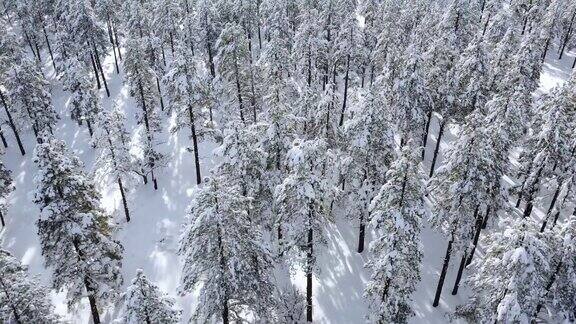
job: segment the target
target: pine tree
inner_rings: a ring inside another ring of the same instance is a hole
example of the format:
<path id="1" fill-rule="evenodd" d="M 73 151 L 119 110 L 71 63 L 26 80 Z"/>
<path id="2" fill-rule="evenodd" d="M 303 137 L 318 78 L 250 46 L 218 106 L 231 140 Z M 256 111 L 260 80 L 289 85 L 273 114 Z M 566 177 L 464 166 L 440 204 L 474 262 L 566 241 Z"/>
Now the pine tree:
<path id="1" fill-rule="evenodd" d="M 250 77 L 251 73 L 250 58 L 250 53 L 248 47 L 248 42 L 244 32 L 240 26 L 236 24 L 228 24 L 222 31 L 216 44 L 219 52 L 215 58 L 215 64 L 217 75 L 215 82 L 221 89 L 223 93 L 222 111 L 228 118 L 235 118 L 231 116 L 238 116 L 241 121 L 245 124 L 251 113 L 253 122 L 257 117 L 256 107 L 252 104 L 250 88 Z"/>
<path id="2" fill-rule="evenodd" d="M 101 112 L 98 118 L 97 129 L 94 137 L 96 146 L 100 151 L 95 163 L 98 174 L 109 176 L 117 182 L 121 197 L 126 221 L 130 221 L 130 214 L 128 206 L 127 192 L 131 181 L 133 177 L 131 173 L 134 171 L 134 166 L 131 160 L 130 149 L 128 139 L 128 133 L 125 128 L 125 116 L 118 104 L 116 102 L 112 110 Z"/>
<path id="3" fill-rule="evenodd" d="M 367 317 L 374 322 L 383 322 L 406 323 L 413 313 L 410 303 L 411 296 L 420 280 L 420 267 L 422 256 L 420 239 L 421 219 L 424 214 L 423 190 L 419 173 L 418 158 L 409 142 L 403 149 L 397 160 L 393 162 L 386 176 L 387 180 L 370 205 L 371 221 L 377 231 L 377 239 L 370 245 L 371 257 L 366 266 L 372 270 L 371 278 L 365 290 L 365 295 L 370 303 L 370 313 Z"/>
<path id="4" fill-rule="evenodd" d="M 4 250 L 0 250 L 0 291 L 0 320 L 4 323 L 59 323 L 61 319 L 52 312 L 54 308 L 48 297 L 48 289 L 41 285 L 38 279 L 29 275 L 26 266 L 24 266 L 8 252 Z"/>
<path id="5" fill-rule="evenodd" d="M 221 146 L 215 150 L 216 155 L 221 157 L 221 161 L 214 171 L 219 175 L 225 177 L 231 183 L 238 186 L 243 196 L 249 197 L 253 197 L 252 204 L 253 210 L 250 216 L 253 221 L 259 224 L 272 225 L 271 219 L 261 219 L 261 217 L 269 207 L 272 200 L 272 193 L 269 189 L 265 180 L 268 173 L 266 169 L 267 155 L 261 142 L 265 135 L 268 125 L 263 123 L 256 123 L 244 127 L 238 124 L 234 125 L 229 129 L 225 131 Z"/>
<path id="6" fill-rule="evenodd" d="M 457 307 L 455 317 L 462 317 L 472 322 L 508 322 L 529 323 L 533 316 L 538 303 L 539 297 L 546 287 L 547 275 L 551 270 L 550 257 L 552 253 L 551 238 L 545 234 L 539 233 L 537 226 L 531 218 L 512 218 L 508 216 L 499 223 L 501 229 L 487 236 L 483 243 L 486 248 L 486 252 L 483 258 L 472 263 L 476 271 L 466 280 L 472 291 L 472 295 L 467 304 Z"/>
<path id="7" fill-rule="evenodd" d="M 53 270 L 52 282 L 55 290 L 67 289 L 68 307 L 73 308 L 87 293 L 94 323 L 100 323 L 100 315 L 98 307 L 113 299 L 122 282 L 120 270 L 123 249 L 119 242 L 112 240 L 113 229 L 110 218 L 100 206 L 100 196 L 91 180 L 84 174 L 82 162 L 68 151 L 63 141 L 50 138 L 45 138 L 42 144 L 38 144 L 35 153 L 34 160 L 40 170 L 35 179 L 37 189 L 34 196 L 34 201 L 40 208 L 40 218 L 37 223 L 40 242 L 46 265 Z"/>
<path id="8" fill-rule="evenodd" d="M 150 174 L 153 182 L 154 189 L 158 188 L 155 170 L 163 165 L 164 161 L 164 156 L 157 150 L 158 141 L 157 136 L 161 129 L 158 113 L 158 108 L 157 95 L 155 83 L 156 75 L 146 58 L 146 53 L 145 49 L 146 43 L 144 39 L 140 38 L 129 38 L 126 43 L 126 51 L 124 65 L 131 94 L 134 98 L 141 111 L 137 116 L 137 121 L 140 125 L 138 132 L 139 161 L 141 165 L 142 175 L 146 184 L 147 180 L 147 175 Z"/>
<path id="9" fill-rule="evenodd" d="M 90 2 L 82 0 L 60 2 L 60 10 L 58 17 L 63 28 L 60 32 L 68 33 L 70 38 L 68 44 L 63 45 L 70 48 L 63 49 L 68 53 L 78 53 L 86 65 L 92 64 L 96 81 L 99 89 L 101 79 L 108 97 L 110 97 L 110 93 L 101 62 L 101 54 L 107 53 L 108 46 L 108 37 L 104 26 L 97 18 L 94 8 Z"/>
<path id="10" fill-rule="evenodd" d="M 81 125 L 85 120 L 91 137 L 94 132 L 93 126 L 96 122 L 99 114 L 101 110 L 101 106 L 99 96 L 92 86 L 93 82 L 89 74 L 88 67 L 74 56 L 70 56 L 63 66 L 63 79 L 64 90 L 71 92 L 70 107 L 72 119 L 77 121 Z"/>
<path id="11" fill-rule="evenodd" d="M 163 80 L 166 87 L 171 109 L 176 112 L 176 123 L 174 131 L 185 129 L 189 129 L 192 142 L 196 172 L 196 181 L 198 185 L 202 182 L 199 154 L 199 147 L 198 143 L 209 131 L 212 125 L 208 124 L 212 121 L 212 108 L 214 101 L 211 84 L 206 70 L 201 68 L 196 58 L 192 55 L 191 50 L 187 45 L 178 43 L 175 52 L 175 56 L 168 66 L 168 70 Z"/>
<path id="12" fill-rule="evenodd" d="M 543 305 L 549 310 L 548 314 L 556 314 L 558 320 L 570 321 L 576 318 L 576 310 L 574 307 L 576 300 L 576 261 L 574 257 L 576 246 L 576 216 L 573 215 L 561 226 L 557 232 L 553 234 L 555 239 L 552 246 L 554 253 L 551 267 L 547 277 L 547 283 L 545 289 L 539 293 L 540 301 L 534 314 L 535 319 L 538 315 Z"/>
<path id="13" fill-rule="evenodd" d="M 382 113 L 382 108 L 385 104 L 381 89 L 378 85 L 374 85 L 358 93 L 358 97 L 353 103 L 351 108 L 352 116 L 344 124 L 345 133 L 347 138 L 347 152 L 352 159 L 346 179 L 350 189 L 349 194 L 350 198 L 349 211 L 359 218 L 359 231 L 358 252 L 362 253 L 364 249 L 364 244 L 366 223 L 369 218 L 369 205 L 379 189 L 386 180 L 386 172 L 393 158 L 393 154 L 396 146 L 391 129 L 391 122 L 387 116 Z"/>
<path id="14" fill-rule="evenodd" d="M 52 133 L 59 117 L 52 104 L 48 81 L 44 77 L 38 65 L 33 61 L 27 58 L 23 57 L 14 67 L 9 73 L 7 83 L 10 90 L 8 95 L 11 100 L 12 104 L 18 106 L 19 115 L 17 119 L 24 123 L 31 125 L 37 140 L 41 140 L 42 135 Z"/>
<path id="15" fill-rule="evenodd" d="M 313 295 L 312 276 L 317 269 L 316 261 L 318 253 L 318 246 L 326 245 L 325 232 L 326 227 L 330 221 L 326 199 L 328 188 L 322 173 L 326 156 L 326 144 L 321 140 L 311 140 L 302 142 L 297 139 L 287 154 L 287 166 L 289 171 L 283 182 L 276 188 L 275 197 L 277 208 L 277 224 L 281 227 L 280 244 L 281 252 L 290 252 L 289 258 L 292 265 L 303 268 L 307 278 L 306 295 L 307 321 L 312 321 L 313 316 L 312 293 Z"/>
<path id="16" fill-rule="evenodd" d="M 11 69 L 15 61 L 24 54 L 17 41 L 16 34 L 7 28 L 8 24 L 6 21 L 0 18 L 0 97 L 8 123 L 13 132 L 21 153 L 23 155 L 25 155 L 25 150 L 20 137 L 22 126 L 14 116 L 20 116 L 19 112 L 9 101 L 9 97 L 6 91 L 10 85 L 6 82 Z"/>
<path id="17" fill-rule="evenodd" d="M 180 241 L 179 253 L 183 260 L 181 287 L 182 293 L 191 293 L 200 287 L 198 305 L 192 318 L 196 321 L 211 321 L 221 319 L 224 324 L 246 320 L 247 316 L 264 321 L 273 321 L 273 310 L 274 306 L 273 293 L 274 289 L 271 279 L 272 261 L 270 253 L 263 243 L 259 226 L 250 220 L 251 198 L 243 196 L 239 187 L 227 182 L 225 178 L 215 177 L 205 181 L 204 186 L 197 188 L 189 208 L 188 221 Z"/>
<path id="18" fill-rule="evenodd" d="M 495 212 L 501 209 L 506 200 L 501 193 L 500 182 L 506 161 L 498 149 L 497 142 L 485 128 L 481 127 L 483 120 L 482 114 L 476 113 L 469 117 L 460 136 L 460 140 L 446 154 L 446 162 L 429 182 L 429 189 L 432 197 L 433 207 L 431 222 L 433 226 L 444 234 L 449 240 L 445 257 L 435 296 L 433 307 L 438 305 L 448 265 L 453 249 L 463 254 L 456 282 L 452 294 L 457 294 L 460 279 L 470 252 L 470 242 L 473 241 L 472 248 L 476 245 L 482 222 L 482 211 L 489 208 Z"/>
<path id="19" fill-rule="evenodd" d="M 137 270 L 136 278 L 132 279 L 132 284 L 128 287 L 124 297 L 125 299 L 125 306 L 124 314 L 117 322 L 130 324 L 145 323 L 149 324 L 156 323 L 180 323 L 181 311 L 175 308 L 175 301 L 161 292 L 157 286 L 148 280 L 141 269 Z"/>
<path id="20" fill-rule="evenodd" d="M 8 207 L 8 199 L 10 195 L 14 190 L 14 186 L 10 170 L 6 169 L 2 161 L 0 161 L 0 224 L 4 227 L 6 226 L 4 216 L 6 214 Z"/>

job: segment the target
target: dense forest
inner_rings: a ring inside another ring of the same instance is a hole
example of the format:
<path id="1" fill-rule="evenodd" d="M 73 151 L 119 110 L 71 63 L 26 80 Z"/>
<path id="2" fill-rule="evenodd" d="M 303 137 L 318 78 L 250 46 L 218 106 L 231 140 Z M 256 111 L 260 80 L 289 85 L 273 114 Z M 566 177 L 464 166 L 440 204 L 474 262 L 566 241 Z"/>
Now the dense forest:
<path id="1" fill-rule="evenodd" d="M 0 0 L 0 231 L 0 322 L 5 323 L 355 323 L 459 322 L 476 323 L 576 322 L 576 71 L 576 0 Z"/>

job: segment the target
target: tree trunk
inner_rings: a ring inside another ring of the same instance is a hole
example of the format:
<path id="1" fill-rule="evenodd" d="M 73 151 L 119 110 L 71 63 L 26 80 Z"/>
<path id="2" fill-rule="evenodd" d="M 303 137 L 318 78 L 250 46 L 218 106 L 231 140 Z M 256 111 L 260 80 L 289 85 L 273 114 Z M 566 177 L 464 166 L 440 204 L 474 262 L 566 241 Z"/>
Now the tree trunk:
<path id="1" fill-rule="evenodd" d="M 119 42 L 119 38 L 118 38 L 116 29 L 114 25 L 112 23 L 112 29 L 114 36 L 115 41 L 117 50 L 118 50 L 118 56 L 120 61 L 122 60 L 122 56 Z"/>
<path id="2" fill-rule="evenodd" d="M 55 72 L 59 71 L 57 70 L 53 54 L 49 40 L 45 27 L 43 25 L 43 31 L 45 38 L 48 50 L 49 50 L 49 54 L 51 58 Z"/>
<path id="3" fill-rule="evenodd" d="M 87 277 L 86 279 L 85 277 L 84 281 L 86 289 L 88 293 L 88 297 L 90 305 L 93 321 L 94 324 L 99 324 L 101 323 L 99 313 L 97 308 L 96 299 L 94 295 L 94 289 L 91 285 Z"/>
<path id="4" fill-rule="evenodd" d="M 0 98 L 2 102 L 5 109 L 6 114 L 8 118 L 9 125 L 13 132 L 15 137 L 21 153 L 24 157 L 25 151 L 16 126 L 13 119 L 8 107 L 6 100 L 2 92 L 0 90 Z"/>
<path id="5" fill-rule="evenodd" d="M 159 97 L 161 106 L 161 111 L 164 111 L 165 108 L 162 94 L 161 89 L 160 82 L 158 77 L 156 77 L 156 81 L 157 87 L 159 93 Z"/>
<path id="6" fill-rule="evenodd" d="M 2 211 L 0 209 L 0 224 L 3 226 L 1 227 L 5 227 L 5 222 Z"/>
<path id="7" fill-rule="evenodd" d="M 544 48 L 541 61 L 543 62 L 545 61 L 547 52 L 549 47 L 550 39 L 551 38 L 547 38 Z"/>
<path id="8" fill-rule="evenodd" d="M 560 52 L 559 57 L 558 59 L 561 60 L 566 47 L 570 39 L 570 34 L 571 36 L 573 24 L 576 17 L 576 10 L 575 10 L 572 16 L 567 33 L 565 35 Z"/>
<path id="9" fill-rule="evenodd" d="M 120 177 L 119 176 L 117 180 L 119 188 L 123 204 L 124 211 L 127 223 L 128 222 L 130 222 L 130 215 L 129 211 L 126 197 L 125 192 L 122 181 Z"/>
<path id="10" fill-rule="evenodd" d="M 350 61 L 350 54 L 348 54 L 347 57 L 347 64 L 344 82 L 343 102 L 342 109 L 339 124 L 339 126 L 343 126 L 344 121 L 344 117 L 346 109 L 347 102 L 348 84 L 349 79 Z"/>
<path id="11" fill-rule="evenodd" d="M 572 68 L 573 70 L 576 66 L 576 56 L 573 61 Z"/>
<path id="12" fill-rule="evenodd" d="M 365 235 L 365 227 L 364 214 L 362 211 L 360 214 L 359 225 L 360 223 L 359 230 L 359 236 L 358 249 L 358 253 L 362 253 L 364 249 Z"/>
<path id="13" fill-rule="evenodd" d="M 240 114 L 240 118 L 243 123 L 245 123 L 245 121 L 243 111 L 243 101 L 240 84 L 238 72 L 237 62 L 235 61 L 234 65 L 235 69 L 235 80 L 237 93 L 237 97 L 239 106 Z"/>
<path id="14" fill-rule="evenodd" d="M 435 166 L 437 159 L 441 143 L 442 136 L 444 132 L 444 130 L 446 123 L 443 119 L 440 123 L 440 128 L 439 130 L 433 155 L 433 158 L 431 162 L 431 166 L 429 174 L 430 179 L 433 175 L 435 170 Z"/>
<path id="15" fill-rule="evenodd" d="M 459 287 L 462 277 L 463 273 L 467 260 L 467 251 L 465 251 L 462 256 L 457 275 L 452 292 L 450 293 L 453 295 L 457 295 Z"/>
<path id="16" fill-rule="evenodd" d="M 194 157 L 195 161 L 196 177 L 196 182 L 199 186 L 200 185 L 202 181 L 201 175 L 201 171 L 200 167 L 198 147 L 197 136 L 195 126 L 195 121 L 192 109 L 190 106 L 188 107 L 190 122 L 191 132 L 193 144 Z"/>
<path id="17" fill-rule="evenodd" d="M 472 248 L 470 253 L 466 262 L 466 266 L 470 265 L 474 256 L 476 248 L 477 247 L 481 230 L 485 228 L 485 222 L 487 221 L 489 214 L 490 210 L 489 206 L 486 211 L 486 214 L 483 218 L 479 216 L 477 216 L 476 221 L 477 219 L 476 228 L 475 235 L 474 235 Z"/>
<path id="18" fill-rule="evenodd" d="M 206 33 L 206 46 L 208 55 L 209 63 L 209 68 L 212 78 L 215 78 L 215 69 L 213 61 L 213 56 L 210 42 L 208 39 L 208 33 Z"/>
<path id="19" fill-rule="evenodd" d="M 561 189 L 562 183 L 560 183 L 557 188 L 554 194 L 550 205 L 548 210 L 541 227 L 540 232 L 544 232 L 546 226 L 552 211 L 555 205 L 559 194 Z"/>
<path id="20" fill-rule="evenodd" d="M 158 187 L 157 180 L 154 174 L 154 170 L 152 167 L 151 172 L 151 176 L 153 183 L 154 190 L 158 190 Z"/>
<path id="21" fill-rule="evenodd" d="M 312 270 L 313 264 L 312 266 L 313 254 L 313 229 L 309 227 L 308 232 L 308 247 L 307 258 L 306 289 L 306 315 L 308 323 L 313 321 L 313 313 L 312 296 L 313 292 L 312 281 Z"/>
<path id="22" fill-rule="evenodd" d="M 0 138 L 2 142 L 4 147 L 7 148 L 8 148 L 8 144 L 5 138 L 3 131 L 1 127 L 1 124 L 0 127 Z"/>
<path id="23" fill-rule="evenodd" d="M 556 275 L 560 270 L 562 266 L 562 262 L 559 262 L 554 272 L 552 272 L 551 277 L 548 283 L 547 284 L 544 295 L 541 297 L 546 297 L 546 296 L 554 283 L 556 279 Z M 540 303 L 536 306 L 536 310 L 532 318 L 536 318 L 544 304 Z"/>
<path id="24" fill-rule="evenodd" d="M 431 121 L 433 113 L 432 109 L 429 109 L 427 119 L 424 136 L 423 137 L 423 141 L 422 160 L 426 159 L 425 158 L 425 155 L 426 151 L 427 143 L 429 132 Z"/>
<path id="25" fill-rule="evenodd" d="M 115 64 L 115 69 L 116 67 L 117 74 L 119 74 L 119 68 L 118 61 L 116 53 L 116 45 L 114 39 L 112 30 L 111 25 L 110 19 L 111 18 L 107 17 L 107 28 L 108 32 L 109 40 L 112 46 L 114 60 Z"/>
<path id="26" fill-rule="evenodd" d="M 433 303 L 433 307 L 437 307 L 439 305 L 439 301 L 440 299 L 443 286 L 447 272 L 448 267 L 452 250 L 453 238 L 453 236 L 448 243 L 448 244 L 441 272 L 437 286 Z"/>
<path id="27" fill-rule="evenodd" d="M 536 177 L 531 187 L 530 188 L 527 199 L 527 204 L 525 209 L 523 213 L 523 218 L 529 217 L 533 208 L 533 199 L 534 195 L 538 189 L 539 180 L 544 166 L 540 166 L 536 175 Z"/>
<path id="28" fill-rule="evenodd" d="M 93 131 L 91 123 L 89 119 L 86 120 L 87 124 L 87 129 L 88 127 L 90 137 L 94 136 L 93 135 Z"/>
<path id="29" fill-rule="evenodd" d="M 97 84 L 97 89 L 101 89 L 100 79 L 99 78 L 99 74 L 97 70 L 97 67 L 95 62 L 94 57 L 95 56 L 91 55 L 91 60 L 94 72 L 95 77 Z"/>
<path id="30" fill-rule="evenodd" d="M 42 59 L 40 53 L 40 51 L 37 40 L 35 38 L 35 42 L 34 40 L 36 51 L 38 56 L 38 60 L 41 64 L 42 63 Z"/>
<path id="31" fill-rule="evenodd" d="M 100 60 L 98 51 L 94 43 L 93 42 L 94 55 L 97 65 L 101 74 L 101 76 L 107 95 L 107 97 L 110 97 L 110 92 L 107 83 L 104 73 L 102 65 Z"/>

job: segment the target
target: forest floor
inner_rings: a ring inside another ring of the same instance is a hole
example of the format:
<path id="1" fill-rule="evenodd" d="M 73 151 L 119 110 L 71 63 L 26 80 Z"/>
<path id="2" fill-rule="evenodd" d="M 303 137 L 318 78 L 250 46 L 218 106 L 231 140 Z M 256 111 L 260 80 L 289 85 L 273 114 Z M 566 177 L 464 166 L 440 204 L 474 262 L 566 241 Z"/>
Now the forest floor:
<path id="1" fill-rule="evenodd" d="M 113 181 L 103 178 L 96 179 L 98 188 L 102 191 L 102 206 L 112 213 L 119 228 L 117 236 L 125 248 L 122 272 L 127 286 L 140 268 L 164 291 L 176 296 L 181 268 L 176 253 L 178 239 L 192 191 L 196 184 L 193 155 L 187 148 L 192 144 L 186 132 L 172 134 L 165 129 L 163 149 L 170 162 L 157 173 L 159 189 L 155 191 L 150 184 L 137 183 L 129 198 L 132 220 L 126 224 L 121 208 L 120 195 Z M 361 254 L 356 252 L 358 229 L 358 220 L 348 219 L 335 210 L 336 221 L 328 230 L 328 243 L 319 259 L 320 273 L 314 277 L 314 316 L 317 323 L 363 323 L 368 308 L 362 294 L 370 273 L 363 267 L 368 255 L 368 248 Z M 40 210 L 31 200 L 35 187 L 33 179 L 38 170 L 32 160 L 35 141 L 31 133 L 22 137 L 28 154 L 20 156 L 11 133 L 4 130 L 10 146 L 5 154 L 4 163 L 13 173 L 16 189 L 11 197 L 6 226 L 0 233 L 0 246 L 8 250 L 29 267 L 31 273 L 39 276 L 45 285 L 50 286 L 51 271 L 44 268 L 35 222 Z M 447 243 L 446 239 L 425 224 L 422 234 L 423 253 L 422 278 L 413 297 L 416 316 L 411 319 L 412 323 L 447 323 L 446 315 L 465 300 L 468 290 L 464 285 L 456 297 L 450 293 L 461 256 L 453 254 L 439 308 L 431 305 Z M 63 139 L 84 162 L 87 170 L 91 172 L 95 156 L 86 127 L 80 127 L 69 118 L 69 93 L 64 92 L 45 54 L 43 63 L 46 77 L 51 81 L 53 102 L 61 117 L 57 127 L 56 137 Z M 128 130 L 134 130 L 136 108 L 125 83 L 123 71 L 116 73 L 111 55 L 103 62 L 111 95 L 107 98 L 103 88 L 101 92 L 103 108 L 108 110 L 115 101 L 123 107 L 128 119 Z M 541 76 L 541 86 L 535 95 L 545 93 L 568 78 L 576 52 L 566 54 L 560 62 L 555 50 L 550 49 Z M 90 323 L 87 298 L 76 312 L 69 312 L 66 307 L 65 293 L 52 291 L 51 295 L 57 312 L 73 323 Z M 202 174 L 207 176 L 216 159 L 212 152 L 216 145 L 210 142 L 202 142 L 200 148 Z M 438 115 L 432 122 L 423 169 L 428 170 L 438 130 Z M 190 295 L 177 298 L 179 306 L 183 309 L 183 321 L 188 320 L 196 298 Z M 451 128 L 442 143 L 443 151 L 457 136 L 457 128 Z M 305 283 L 304 276 L 297 272 L 290 276 L 294 284 L 303 289 Z M 102 319 L 107 323 L 116 318 L 117 307 L 106 312 Z M 542 217 L 541 205 L 537 207 L 533 217 Z M 278 279 L 280 286 L 287 285 L 286 280 Z M 441 153 L 436 167 L 442 164 Z M 279 266 L 281 272 L 287 267 Z M 366 236 L 369 243 L 371 233 Z M 483 254 L 480 247 L 478 255 Z"/>

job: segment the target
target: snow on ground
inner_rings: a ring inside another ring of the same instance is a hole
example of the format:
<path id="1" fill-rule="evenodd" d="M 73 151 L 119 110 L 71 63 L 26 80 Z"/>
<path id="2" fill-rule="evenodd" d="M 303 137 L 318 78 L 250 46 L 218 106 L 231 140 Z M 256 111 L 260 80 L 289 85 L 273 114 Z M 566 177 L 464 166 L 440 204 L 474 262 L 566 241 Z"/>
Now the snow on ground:
<path id="1" fill-rule="evenodd" d="M 130 195 L 131 222 L 126 224 L 120 209 L 120 196 L 113 182 L 102 179 L 96 180 L 103 196 L 102 205 L 114 214 L 119 227 L 118 237 L 125 249 L 122 272 L 127 286 L 135 275 L 138 268 L 142 268 L 150 279 L 158 284 L 162 290 L 173 295 L 177 294 L 180 266 L 175 250 L 191 193 L 196 183 L 192 153 L 187 150 L 190 141 L 186 132 L 174 134 L 165 132 L 165 152 L 170 158 L 169 164 L 158 173 L 159 190 L 155 192 L 150 184 L 145 186 L 138 182 Z M 328 230 L 328 244 L 319 260 L 320 272 L 314 279 L 314 311 L 315 321 L 321 323 L 362 323 L 368 307 L 362 296 L 365 283 L 370 278 L 364 266 L 367 256 L 367 250 L 362 254 L 356 253 L 358 223 L 338 216 L 336 221 Z M 16 189 L 11 198 L 6 227 L 0 233 L 1 247 L 10 251 L 29 267 L 30 272 L 39 276 L 45 285 L 50 286 L 50 271 L 44 269 L 35 223 L 39 213 L 39 208 L 32 203 L 31 194 L 35 188 L 33 180 L 37 170 L 32 160 L 35 139 L 28 133 L 23 138 L 27 153 L 23 158 L 18 152 L 11 132 L 5 132 L 10 145 L 4 158 L 5 164 L 13 173 Z M 431 306 L 447 242 L 442 236 L 425 226 L 422 233 L 424 256 L 422 267 L 422 279 L 413 297 L 416 315 L 411 323 L 447 323 L 446 315 L 465 299 L 467 290 L 464 285 L 457 297 L 450 294 L 460 257 L 457 253 L 452 256 L 450 268 L 439 307 L 435 308 Z M 55 78 L 51 63 L 44 59 L 44 70 L 48 79 L 52 80 L 52 92 L 54 105 L 60 112 L 61 118 L 55 135 L 64 140 L 86 164 L 86 169 L 91 171 L 94 155 L 94 151 L 88 142 L 88 131 L 71 120 L 67 109 L 68 97 Z M 109 109 L 115 100 L 126 110 L 129 130 L 134 127 L 135 106 L 123 81 L 123 74 L 116 75 L 113 59 L 110 55 L 104 62 L 111 98 L 106 98 L 105 91 L 101 91 L 104 109 Z M 568 78 L 576 52 L 567 53 L 560 62 L 556 51 L 551 49 L 548 54 L 541 78 L 541 87 L 537 95 L 548 91 Z M 88 323 L 90 319 L 87 299 L 76 312 L 69 313 L 66 308 L 65 294 L 53 292 L 52 296 L 57 312 L 73 323 Z M 202 170 L 204 176 L 214 163 L 212 154 L 215 144 L 203 142 L 200 147 Z M 424 168 L 428 170 L 438 129 L 438 121 L 436 117 L 431 125 Z M 184 310 L 184 321 L 188 319 L 195 300 L 194 296 L 178 297 L 179 304 Z M 305 284 L 304 275 L 297 273 L 292 276 L 292 281 L 303 290 Z M 443 149 L 457 135 L 452 127 L 444 138 Z M 115 318 L 114 310 L 109 310 L 102 320 L 109 322 Z M 282 287 L 285 280 L 277 278 Z M 443 161 L 441 153 L 437 165 Z M 537 209 L 536 215 L 543 213 Z"/>

